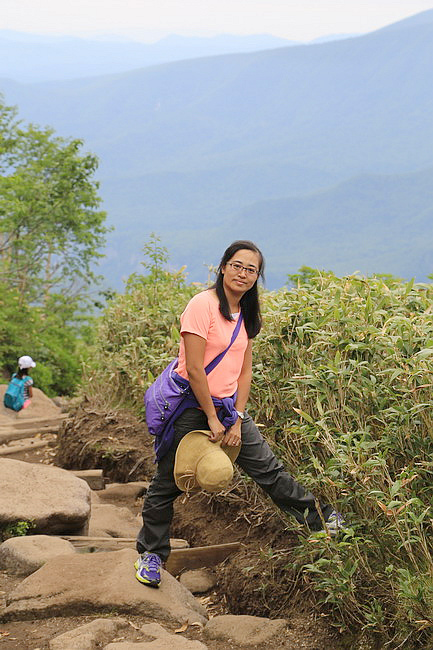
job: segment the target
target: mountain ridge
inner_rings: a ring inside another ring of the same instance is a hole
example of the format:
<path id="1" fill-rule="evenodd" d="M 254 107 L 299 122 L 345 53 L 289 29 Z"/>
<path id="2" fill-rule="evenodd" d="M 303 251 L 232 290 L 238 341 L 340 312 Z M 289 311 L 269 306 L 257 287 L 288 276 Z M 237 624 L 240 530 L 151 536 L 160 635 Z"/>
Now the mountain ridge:
<path id="1" fill-rule="evenodd" d="M 123 268 L 107 263 L 103 268 L 117 287 L 119 276 L 136 267 L 140 243 L 145 241 L 151 231 L 159 230 L 171 248 L 176 266 L 188 263 L 192 255 L 190 239 L 203 243 L 231 239 L 236 223 L 243 223 L 243 237 L 248 236 L 248 222 L 242 216 L 254 202 L 265 201 L 259 221 L 267 224 L 266 238 L 274 225 L 269 216 L 276 205 L 268 201 L 304 196 L 311 210 L 315 200 L 310 196 L 365 174 L 396 176 L 429 168 L 433 165 L 433 126 L 431 118 L 433 91 L 428 81 L 433 71 L 433 10 L 425 13 L 418 24 L 411 20 L 395 29 L 384 28 L 356 38 L 306 46 L 285 47 L 261 52 L 223 55 L 160 65 L 120 74 L 62 83 L 24 84 L 1 81 L 8 103 L 18 103 L 23 118 L 53 126 L 60 135 L 81 137 L 100 158 L 101 195 L 113 226 Z M 269 277 L 285 277 L 275 247 L 270 246 Z M 310 267 L 321 261 L 320 240 L 303 251 Z M 422 268 L 412 256 L 414 272 L 424 278 L 431 272 L 430 259 L 426 253 Z M 373 205 L 354 191 L 353 200 L 359 202 L 372 229 L 369 213 Z M 418 182 L 428 214 L 431 197 L 426 185 Z M 401 261 L 403 257 L 394 238 L 389 256 Z M 371 254 L 364 250 L 367 268 L 379 267 L 371 262 Z M 327 218 L 326 201 L 321 200 L 322 220 Z M 383 200 L 380 187 L 372 190 L 378 201 Z M 342 252 L 334 249 L 337 269 Z M 395 224 L 402 223 L 402 214 L 394 213 Z M 109 243 L 110 255 L 115 255 L 113 239 Z M 431 227 L 424 223 L 428 241 Z M 204 273 L 196 264 L 193 273 Z M 392 190 L 398 195 L 398 181 Z M 347 195 L 351 186 L 346 186 L 343 195 Z"/>

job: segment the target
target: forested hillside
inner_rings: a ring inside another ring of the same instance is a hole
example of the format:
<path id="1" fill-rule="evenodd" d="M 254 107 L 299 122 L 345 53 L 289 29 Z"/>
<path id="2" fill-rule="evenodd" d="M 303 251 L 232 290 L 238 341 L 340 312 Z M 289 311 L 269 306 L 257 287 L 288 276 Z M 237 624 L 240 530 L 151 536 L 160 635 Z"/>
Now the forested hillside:
<path id="1" fill-rule="evenodd" d="M 143 67 L 172 61 L 237 52 L 246 52 L 271 49 L 297 43 L 269 35 L 251 35 L 241 36 L 225 34 L 207 38 L 178 36 L 173 34 L 153 43 L 146 43 L 125 38 L 106 37 L 97 39 L 62 36 L 38 35 L 4 30 L 0 30 L 0 76 L 23 82 L 28 82 L 70 79 L 122 72 Z"/>
<path id="2" fill-rule="evenodd" d="M 396 203 L 400 175 L 425 171 L 433 166 L 432 85 L 428 82 L 433 72 L 433 10 L 362 37 L 312 45 L 281 48 L 271 51 L 213 57 L 177 62 L 116 75 L 66 82 L 22 85 L 5 80 L 1 83 L 9 102 L 17 102 L 24 116 L 41 123 L 50 123 L 63 135 L 79 135 L 100 158 L 101 194 L 115 233 L 108 239 L 108 261 L 102 268 L 110 283 L 121 287 L 120 277 L 137 268 L 140 247 L 151 231 L 158 231 L 172 252 L 174 265 L 186 263 L 193 279 L 205 278 L 203 263 L 216 263 L 213 244 L 232 239 L 232 225 L 255 204 L 253 212 L 266 226 L 268 236 L 264 248 L 273 285 L 283 284 L 286 274 L 299 267 L 298 251 L 303 250 L 303 263 L 334 268 L 334 257 L 327 255 L 328 244 L 317 248 L 317 236 L 298 241 L 289 235 L 297 225 L 291 210 L 276 219 L 271 200 L 304 196 L 305 205 L 313 206 L 315 233 L 332 219 L 327 200 L 322 203 L 311 193 L 328 188 L 335 199 L 332 206 L 338 221 L 347 210 L 346 226 L 340 229 L 338 271 L 388 272 L 391 260 L 393 273 L 425 279 L 432 270 L 429 259 L 421 255 L 414 266 L 399 263 L 406 259 L 405 238 L 391 240 L 374 236 L 367 252 L 353 249 L 353 237 L 350 228 L 352 207 L 355 221 L 362 216 L 366 231 L 373 233 L 378 220 L 388 219 L 370 207 Z M 381 175 L 370 187 L 370 197 L 355 192 L 359 181 L 344 185 L 343 202 L 339 202 L 338 184 L 366 174 Z M 408 214 L 401 222 L 396 214 L 391 226 L 396 232 L 410 225 Z M 284 267 L 275 252 L 283 239 L 286 253 Z M 242 236 L 253 237 L 249 221 L 245 219 Z M 419 197 L 428 211 L 430 194 Z M 382 175 L 397 177 L 382 183 Z M 430 238 L 429 223 L 423 236 Z M 202 245 L 197 252 L 198 236 Z"/>
<path id="3" fill-rule="evenodd" d="M 24 354 L 30 354 L 37 362 L 34 374 L 36 385 L 49 395 L 73 393 L 81 377 L 81 360 L 91 339 L 89 324 L 94 301 L 97 278 L 92 269 L 105 242 L 105 213 L 101 210 L 97 184 L 93 177 L 97 167 L 96 156 L 83 152 L 81 140 L 59 138 L 52 129 L 42 129 L 19 122 L 15 109 L 4 104 L 0 95 L 0 373 L 7 381 L 17 368 L 17 359 Z"/>

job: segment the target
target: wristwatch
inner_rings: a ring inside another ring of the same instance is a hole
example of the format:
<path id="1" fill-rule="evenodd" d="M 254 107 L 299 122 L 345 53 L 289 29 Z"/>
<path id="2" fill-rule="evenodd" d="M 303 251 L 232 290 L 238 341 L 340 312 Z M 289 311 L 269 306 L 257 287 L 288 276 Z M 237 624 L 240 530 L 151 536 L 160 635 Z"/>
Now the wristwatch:
<path id="1" fill-rule="evenodd" d="M 238 417 L 242 420 L 246 419 L 245 418 L 245 413 L 241 411 L 236 410 Z"/>

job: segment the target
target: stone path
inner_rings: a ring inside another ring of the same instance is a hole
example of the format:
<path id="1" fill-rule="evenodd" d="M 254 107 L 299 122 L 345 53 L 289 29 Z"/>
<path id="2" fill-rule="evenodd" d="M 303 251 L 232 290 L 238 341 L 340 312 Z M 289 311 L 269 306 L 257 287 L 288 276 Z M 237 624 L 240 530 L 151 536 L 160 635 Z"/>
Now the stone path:
<path id="1" fill-rule="evenodd" d="M 218 615 L 211 618 L 206 606 L 206 596 L 215 585 L 212 573 L 204 570 L 186 573 L 178 579 L 164 570 L 160 589 L 149 588 L 135 581 L 133 565 L 137 553 L 129 548 L 93 553 L 81 553 L 71 543 L 54 535 L 74 536 L 88 534 L 108 539 L 135 537 L 140 522 L 126 505 L 140 494 L 140 487 L 135 484 L 112 487 L 117 499 L 123 494 L 125 507 L 109 504 L 110 486 L 99 492 L 92 491 L 86 482 L 69 472 L 49 465 L 47 456 L 30 463 L 15 458 L 20 452 L 0 455 L 0 527 L 16 526 L 16 522 L 31 521 L 31 535 L 8 539 L 0 545 L 0 569 L 4 578 L 4 605 L 0 612 L 0 649 L 41 650 L 84 650 L 99 647 L 107 650 L 178 649 L 225 650 L 238 647 L 293 648 L 287 621 L 247 616 Z M 17 641 L 22 645 L 14 645 L 14 636 L 21 625 L 32 626 L 37 619 L 43 622 L 56 620 L 57 633 L 38 640 L 35 646 L 31 639 Z M 29 426 L 17 421 L 5 424 L 0 419 L 0 448 L 24 440 L 31 446 L 27 438 L 10 436 L 6 441 L 6 430 L 28 432 Z M 33 440 L 40 440 L 41 436 L 56 434 L 42 430 L 51 426 L 45 418 L 39 417 L 40 425 L 32 419 Z M 71 619 L 83 623 L 71 628 Z M 205 595 L 201 602 L 192 592 Z M 296 644 L 297 648 L 312 647 Z"/>

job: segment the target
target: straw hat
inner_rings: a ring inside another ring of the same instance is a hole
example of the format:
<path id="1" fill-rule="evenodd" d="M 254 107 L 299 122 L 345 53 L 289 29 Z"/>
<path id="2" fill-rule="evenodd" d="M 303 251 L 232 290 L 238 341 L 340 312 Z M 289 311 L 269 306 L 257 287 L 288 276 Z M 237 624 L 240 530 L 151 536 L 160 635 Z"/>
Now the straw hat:
<path id="1" fill-rule="evenodd" d="M 213 442 L 209 439 L 210 431 L 200 430 L 195 430 L 186 434 L 179 443 L 176 453 L 174 468 L 174 476 L 177 487 L 183 491 L 198 490 L 202 489 L 211 492 L 217 492 L 227 488 L 233 477 L 233 464 L 239 453 L 241 447 L 221 446 L 221 441 Z"/>

